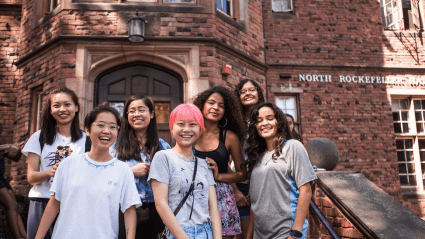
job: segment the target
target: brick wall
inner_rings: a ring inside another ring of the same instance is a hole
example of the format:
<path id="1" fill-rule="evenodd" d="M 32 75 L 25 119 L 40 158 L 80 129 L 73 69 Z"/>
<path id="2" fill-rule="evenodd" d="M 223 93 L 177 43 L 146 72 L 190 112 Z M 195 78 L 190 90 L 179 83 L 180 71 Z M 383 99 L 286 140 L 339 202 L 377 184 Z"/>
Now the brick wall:
<path id="1" fill-rule="evenodd" d="M 361 239 L 365 238 L 341 212 L 322 191 L 318 188 L 316 188 L 313 198 L 320 210 L 334 229 L 341 239 Z M 332 239 L 331 235 L 326 228 L 320 221 L 315 214 L 310 212 L 309 221 L 309 239 Z"/>
<path id="2" fill-rule="evenodd" d="M 423 62 L 425 51 L 423 47 L 423 37 L 413 31 L 384 31 L 381 16 L 380 1 L 346 1 L 342 0 L 332 1 L 295 1 L 295 13 L 273 13 L 271 6 L 271 0 L 266 0 L 264 15 L 265 19 L 265 32 L 267 59 L 269 64 L 279 63 L 292 64 L 377 66 L 396 66 L 419 67 Z"/>

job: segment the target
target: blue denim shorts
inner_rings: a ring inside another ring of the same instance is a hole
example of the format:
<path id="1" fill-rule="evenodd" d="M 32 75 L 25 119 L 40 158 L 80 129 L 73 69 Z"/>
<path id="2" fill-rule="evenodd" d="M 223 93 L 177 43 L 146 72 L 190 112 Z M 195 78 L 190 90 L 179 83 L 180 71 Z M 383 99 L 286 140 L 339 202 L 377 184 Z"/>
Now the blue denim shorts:
<path id="1" fill-rule="evenodd" d="M 182 226 L 183 229 L 190 239 L 212 239 L 213 237 L 211 226 L 211 222 L 207 222 L 201 225 L 189 226 Z M 169 239 L 175 239 L 175 238 L 170 232 L 169 235 L 166 237 Z"/>
<path id="2" fill-rule="evenodd" d="M 290 201 L 290 205 L 292 216 L 292 224 L 294 223 L 295 218 L 296 214 L 297 206 L 298 201 L 296 200 L 292 201 Z M 306 218 L 302 228 L 302 235 L 303 233 L 302 239 L 306 239 L 307 237 L 308 224 L 308 220 Z M 291 226 L 292 229 L 292 225 Z"/>

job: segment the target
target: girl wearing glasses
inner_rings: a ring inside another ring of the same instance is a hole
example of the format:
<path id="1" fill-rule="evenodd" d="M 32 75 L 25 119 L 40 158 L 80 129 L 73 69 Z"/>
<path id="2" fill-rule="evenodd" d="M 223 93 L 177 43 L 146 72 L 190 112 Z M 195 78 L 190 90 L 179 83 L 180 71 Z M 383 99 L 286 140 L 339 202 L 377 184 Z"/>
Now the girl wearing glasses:
<path id="1" fill-rule="evenodd" d="M 120 123 L 119 114 L 116 110 L 108 106 L 104 103 L 90 112 L 85 119 L 85 132 L 90 138 L 92 145 L 90 152 L 83 154 L 73 154 L 62 161 L 58 168 L 52 185 L 50 189 L 51 197 L 43 216 L 35 239 L 42 239 L 60 210 L 54 229 L 52 238 L 75 238 L 88 239 L 97 238 L 114 239 L 118 237 L 118 211 L 121 210 L 124 214 L 126 238 L 135 238 L 136 224 L 136 207 L 142 205 L 134 181 L 134 176 L 129 166 L 109 154 L 109 149 L 117 138 Z"/>
<path id="2" fill-rule="evenodd" d="M 59 149 L 68 145 L 74 154 L 84 153 L 86 141 L 86 135 L 79 127 L 79 112 L 80 106 L 76 94 L 71 90 L 65 87 L 60 87 L 51 91 L 46 106 L 43 111 L 42 115 L 41 130 L 34 133 L 27 142 L 22 151 L 28 158 L 28 165 L 27 174 L 28 182 L 33 186 L 29 193 L 30 202 L 27 227 L 28 239 L 34 239 L 42 216 L 50 196 L 49 190 L 59 163 L 55 156 L 60 153 Z M 47 232 L 45 238 L 50 238 L 53 230 L 53 225 Z"/>
<path id="3" fill-rule="evenodd" d="M 169 123 L 172 136 L 176 140 L 176 145 L 171 149 L 161 151 L 156 153 L 152 162 L 151 169 L 148 180 L 152 186 L 157 210 L 169 231 L 167 238 L 172 239 L 176 238 L 183 239 L 221 239 L 221 232 L 220 215 L 218 209 L 213 175 L 206 161 L 193 155 L 192 147 L 195 142 L 205 130 L 204 125 L 204 121 L 201 113 L 195 105 L 181 104 L 174 109 L 171 114 Z M 175 215 L 175 211 L 182 202 L 183 204 Z M 192 193 L 187 192 L 193 188 Z M 191 186 L 194 177 L 193 187 Z M 186 201 L 184 199 L 187 194 Z"/>
<path id="4" fill-rule="evenodd" d="M 242 112 L 249 126 L 249 120 L 252 108 L 258 104 L 263 103 L 265 99 L 262 90 L 258 84 L 258 83 L 253 80 L 249 79 L 242 79 L 235 89 L 235 94 L 241 103 L 242 105 Z M 235 238 L 239 239 L 245 239 L 247 234 L 249 221 L 250 209 L 249 184 L 249 179 L 245 181 L 235 184 L 231 184 L 234 191 L 235 198 L 240 216 L 242 233 Z M 247 160 L 247 155 L 244 155 L 244 159 Z M 242 150 L 246 149 L 245 145 Z"/>
<path id="5" fill-rule="evenodd" d="M 216 183 L 218 206 L 220 212 L 222 227 L 223 238 L 231 238 L 241 233 L 240 220 L 232 188 L 228 183 L 236 183 L 246 180 L 247 171 L 244 162 L 241 143 L 245 141 L 246 124 L 242 115 L 239 103 L 230 90 L 220 86 L 216 86 L 199 94 L 193 103 L 202 111 L 205 124 L 205 131 L 196 142 L 194 146 L 196 157 L 205 158 L 213 170 Z M 230 155 L 234 162 L 236 170 L 235 172 L 228 169 L 229 167 Z"/>
<path id="6" fill-rule="evenodd" d="M 148 97 L 140 95 L 135 95 L 126 101 L 124 108 L 125 113 L 122 119 L 122 128 L 117 140 L 116 147 L 117 158 L 128 164 L 131 168 L 134 175 L 135 182 L 142 202 L 142 206 L 136 209 L 137 215 L 137 223 L 136 238 L 154 239 L 160 233 L 164 230 L 164 225 L 155 207 L 152 188 L 147 181 L 149 173 L 151 160 L 158 151 L 171 148 L 168 143 L 158 137 L 156 118 L 152 102 Z M 123 216 L 120 212 L 120 231 L 119 238 L 126 239 Z"/>
<path id="7" fill-rule="evenodd" d="M 290 131 L 286 117 L 282 111 L 275 105 L 271 103 L 261 103 L 251 114 L 247 152 L 248 156 L 249 171 L 251 172 L 250 184 L 251 212 L 248 234 L 247 238 L 266 238 L 271 239 L 284 238 L 293 239 L 303 238 L 302 228 L 308 211 L 309 204 L 312 194 L 310 183 L 317 178 L 313 170 L 306 151 L 303 145 L 298 140 L 293 140 Z M 290 203 L 293 199 L 293 194 L 291 191 L 292 180 L 299 192 L 298 199 L 298 204 L 294 220 L 292 220 L 292 215 Z"/>

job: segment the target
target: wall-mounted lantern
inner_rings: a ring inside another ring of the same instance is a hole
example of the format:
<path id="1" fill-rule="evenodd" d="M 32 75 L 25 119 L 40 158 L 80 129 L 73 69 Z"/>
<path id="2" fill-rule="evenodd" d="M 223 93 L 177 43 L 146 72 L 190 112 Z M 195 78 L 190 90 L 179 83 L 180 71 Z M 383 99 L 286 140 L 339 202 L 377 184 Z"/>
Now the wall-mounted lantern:
<path id="1" fill-rule="evenodd" d="M 148 22 L 138 16 L 138 12 L 136 9 L 136 16 L 131 18 L 129 21 L 129 41 L 132 42 L 137 43 L 141 43 L 145 41 L 144 34 L 145 36 L 145 23 Z"/>

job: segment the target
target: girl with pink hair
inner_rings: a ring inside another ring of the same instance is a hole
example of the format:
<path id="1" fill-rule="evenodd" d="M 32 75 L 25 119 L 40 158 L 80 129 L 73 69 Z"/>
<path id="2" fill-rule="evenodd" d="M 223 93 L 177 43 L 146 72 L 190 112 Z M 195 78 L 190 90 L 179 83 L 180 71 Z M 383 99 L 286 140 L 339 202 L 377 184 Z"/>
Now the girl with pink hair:
<path id="1" fill-rule="evenodd" d="M 193 239 L 221 238 L 221 226 L 220 215 L 218 210 L 214 178 L 207 162 L 203 159 L 199 159 L 193 155 L 192 147 L 195 142 L 205 130 L 203 118 L 202 114 L 196 106 L 191 104 L 181 104 L 174 109 L 170 116 L 170 128 L 172 137 L 176 140 L 176 144 L 172 149 L 164 150 L 157 152 L 152 161 L 148 180 L 152 186 L 156 208 L 166 227 L 165 234 L 166 238 Z"/>

